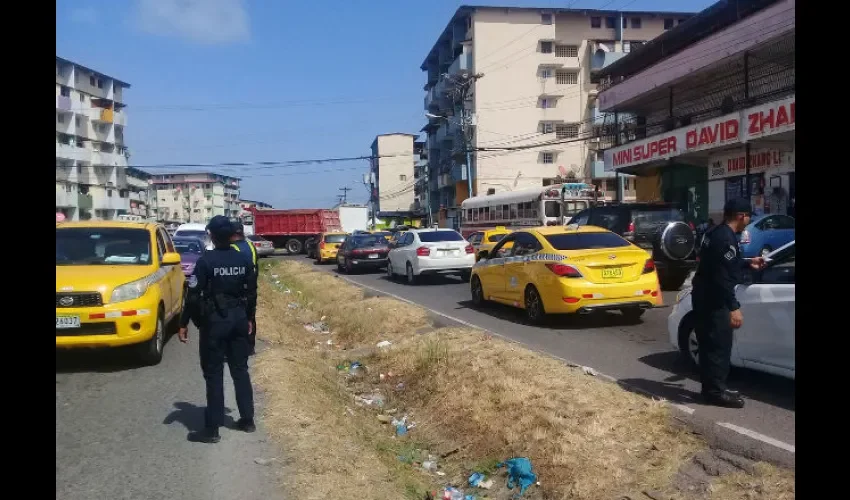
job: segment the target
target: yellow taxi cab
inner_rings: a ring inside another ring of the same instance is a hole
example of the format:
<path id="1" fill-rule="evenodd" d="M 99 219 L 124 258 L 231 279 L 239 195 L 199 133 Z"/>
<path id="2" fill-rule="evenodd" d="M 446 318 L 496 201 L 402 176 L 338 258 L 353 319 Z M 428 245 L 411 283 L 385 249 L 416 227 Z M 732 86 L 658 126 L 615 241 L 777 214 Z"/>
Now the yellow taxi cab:
<path id="1" fill-rule="evenodd" d="M 167 333 L 166 326 L 182 312 L 185 279 L 180 264 L 180 254 L 176 252 L 171 238 L 162 226 L 151 222 L 107 221 L 61 222 L 56 224 L 56 348 L 106 348 L 135 345 L 141 360 L 147 364 L 157 364 L 161 360 Z"/>
<path id="2" fill-rule="evenodd" d="M 488 300 L 524 309 L 528 319 L 534 323 L 541 323 L 547 314 L 585 314 L 600 311 L 617 310 L 634 322 L 642 316 L 645 310 L 662 304 L 662 298 L 652 255 L 614 233 L 603 228 L 591 226 L 574 227 L 547 226 L 516 231 L 504 237 L 487 257 L 474 265 L 470 281 L 473 303 L 480 306 Z M 504 249 L 511 242 L 513 248 Z"/>
<path id="3" fill-rule="evenodd" d="M 495 245 L 499 243 L 504 236 L 513 232 L 502 226 L 497 226 L 495 229 L 475 232 L 470 235 L 467 239 L 475 250 L 476 262 L 488 255 Z M 504 247 L 505 251 L 511 248 L 510 244 Z"/>
<path id="4" fill-rule="evenodd" d="M 343 232 L 335 232 L 331 233 L 325 233 L 321 234 L 315 253 L 317 265 L 332 260 L 335 260 L 340 246 L 344 241 L 348 234 Z"/>

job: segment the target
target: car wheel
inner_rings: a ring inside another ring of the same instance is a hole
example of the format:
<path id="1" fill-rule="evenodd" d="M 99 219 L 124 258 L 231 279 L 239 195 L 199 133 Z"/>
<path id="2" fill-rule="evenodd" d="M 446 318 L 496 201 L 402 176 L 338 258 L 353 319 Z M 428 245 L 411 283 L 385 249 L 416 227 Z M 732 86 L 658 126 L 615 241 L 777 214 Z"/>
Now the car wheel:
<path id="1" fill-rule="evenodd" d="M 678 343 L 680 354 L 690 367 L 695 370 L 699 368 L 699 343 L 696 334 L 693 322 L 693 316 L 689 314 L 684 317 L 679 326 Z"/>
<path id="2" fill-rule="evenodd" d="M 164 320 L 164 309 L 160 306 L 157 312 L 156 323 L 156 329 L 153 336 L 147 341 L 139 345 L 139 357 L 143 363 L 150 366 L 159 364 L 162 358 L 166 334 Z"/>
<path id="3" fill-rule="evenodd" d="M 635 322 L 639 321 L 645 312 L 644 309 L 635 308 L 621 309 L 621 313 L 625 319 L 631 322 Z"/>
<path id="4" fill-rule="evenodd" d="M 546 315 L 543 303 L 538 291 L 532 284 L 525 290 L 525 310 L 528 320 L 533 324 L 539 324 L 543 322 Z"/>
<path id="5" fill-rule="evenodd" d="M 472 298 L 473 305 L 477 307 L 481 307 L 485 304 L 486 300 L 484 293 L 483 286 L 478 276 L 473 276 L 470 283 L 470 287 Z"/>
<path id="6" fill-rule="evenodd" d="M 346 259 L 345 262 L 345 270 L 346 274 L 352 274 L 353 270 L 353 268 L 350 260 Z"/>
<path id="7" fill-rule="evenodd" d="M 411 285 L 415 285 L 417 281 L 417 277 L 414 273 L 412 265 L 409 261 L 406 265 L 406 274 L 407 284 Z"/>
<path id="8" fill-rule="evenodd" d="M 343 273 L 344 271 L 343 265 L 340 263 L 338 259 L 337 260 L 337 269 L 339 273 Z"/>
<path id="9" fill-rule="evenodd" d="M 767 245 L 763 248 L 762 249 L 760 255 L 763 257 L 765 257 L 774 250 L 769 246 Z"/>
<path id="10" fill-rule="evenodd" d="M 391 262 L 388 259 L 386 270 L 388 279 L 395 281 L 395 274 L 393 270 Z"/>
<path id="11" fill-rule="evenodd" d="M 670 271 L 659 274 L 659 283 L 663 291 L 675 291 L 679 290 L 687 279 L 688 273 L 679 271 Z"/>

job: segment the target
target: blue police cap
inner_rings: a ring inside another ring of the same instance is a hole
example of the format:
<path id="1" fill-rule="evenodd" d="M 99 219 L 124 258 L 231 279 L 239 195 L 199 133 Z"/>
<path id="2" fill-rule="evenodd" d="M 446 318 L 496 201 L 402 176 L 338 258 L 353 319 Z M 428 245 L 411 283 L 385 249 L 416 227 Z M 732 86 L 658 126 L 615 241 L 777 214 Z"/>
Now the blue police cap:
<path id="1" fill-rule="evenodd" d="M 229 238 L 233 233 L 233 228 L 230 220 L 226 217 L 218 214 L 211 219 L 206 228 L 211 234 L 219 238 Z"/>
<path id="2" fill-rule="evenodd" d="M 727 201 L 724 205 L 724 214 L 731 215 L 740 213 L 751 214 L 752 212 L 750 201 L 744 198 L 734 198 Z"/>

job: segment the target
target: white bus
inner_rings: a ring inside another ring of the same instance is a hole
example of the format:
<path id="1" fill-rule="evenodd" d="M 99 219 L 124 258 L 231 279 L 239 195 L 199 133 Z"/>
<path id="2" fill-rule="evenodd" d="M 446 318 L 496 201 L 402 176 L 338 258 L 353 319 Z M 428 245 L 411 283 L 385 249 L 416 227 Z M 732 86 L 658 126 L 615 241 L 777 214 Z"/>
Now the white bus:
<path id="1" fill-rule="evenodd" d="M 461 205 L 462 218 L 461 231 L 464 237 L 478 231 L 483 231 L 501 226 L 514 230 L 529 227 L 566 224 L 573 215 L 596 203 L 601 194 L 591 185 L 583 183 L 567 183 L 474 197 L 464 200 Z"/>

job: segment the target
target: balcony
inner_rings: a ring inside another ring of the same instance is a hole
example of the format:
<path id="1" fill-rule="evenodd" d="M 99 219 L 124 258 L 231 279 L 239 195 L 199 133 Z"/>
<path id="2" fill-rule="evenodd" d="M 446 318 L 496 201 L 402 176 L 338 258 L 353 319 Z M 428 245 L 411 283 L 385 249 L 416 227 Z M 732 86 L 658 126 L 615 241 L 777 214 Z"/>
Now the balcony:
<path id="1" fill-rule="evenodd" d="M 129 211 L 129 199 L 119 197 L 114 195 L 112 196 L 100 196 L 93 200 L 93 208 L 103 210 L 120 210 Z"/>
<path id="2" fill-rule="evenodd" d="M 77 207 L 82 210 L 91 210 L 93 207 L 93 198 L 91 195 L 87 194 L 78 193 L 77 198 Z"/>
<path id="3" fill-rule="evenodd" d="M 75 191 L 69 192 L 65 190 L 65 187 L 57 184 L 56 193 L 56 207 L 76 207 L 78 204 L 78 193 Z"/>
<path id="4" fill-rule="evenodd" d="M 565 58 L 556 57 L 554 51 L 546 53 L 542 52 L 538 52 L 536 55 L 538 66 L 542 67 L 559 68 L 564 66 Z"/>
<path id="5" fill-rule="evenodd" d="M 93 165 L 108 166 L 127 166 L 127 160 L 125 156 L 117 153 L 98 151 L 93 151 L 91 154 L 91 162 Z"/>
<path id="6" fill-rule="evenodd" d="M 56 109 L 63 112 L 70 113 L 72 110 L 72 105 L 71 100 L 69 96 L 64 96 L 60 95 L 56 97 Z"/>
<path id="7" fill-rule="evenodd" d="M 114 114 L 113 110 L 108 108 L 92 107 L 88 113 L 89 118 L 94 122 L 113 123 L 114 119 Z"/>
<path id="8" fill-rule="evenodd" d="M 125 112 L 119 112 L 117 111 L 113 113 L 113 120 L 112 122 L 116 125 L 122 126 L 126 126 L 127 120 L 127 116 Z"/>
<path id="9" fill-rule="evenodd" d="M 591 71 L 596 71 L 608 66 L 626 55 L 624 52 L 607 52 L 600 49 L 591 57 Z"/>
<path id="10" fill-rule="evenodd" d="M 449 67 L 447 73 L 451 75 L 457 75 L 463 73 L 472 71 L 472 60 L 471 53 L 464 52 L 459 55 L 455 60 Z"/>
<path id="11" fill-rule="evenodd" d="M 56 143 L 56 158 L 66 159 L 70 160 L 89 161 L 90 159 L 91 151 L 85 148 L 78 147 L 74 144 Z"/>

